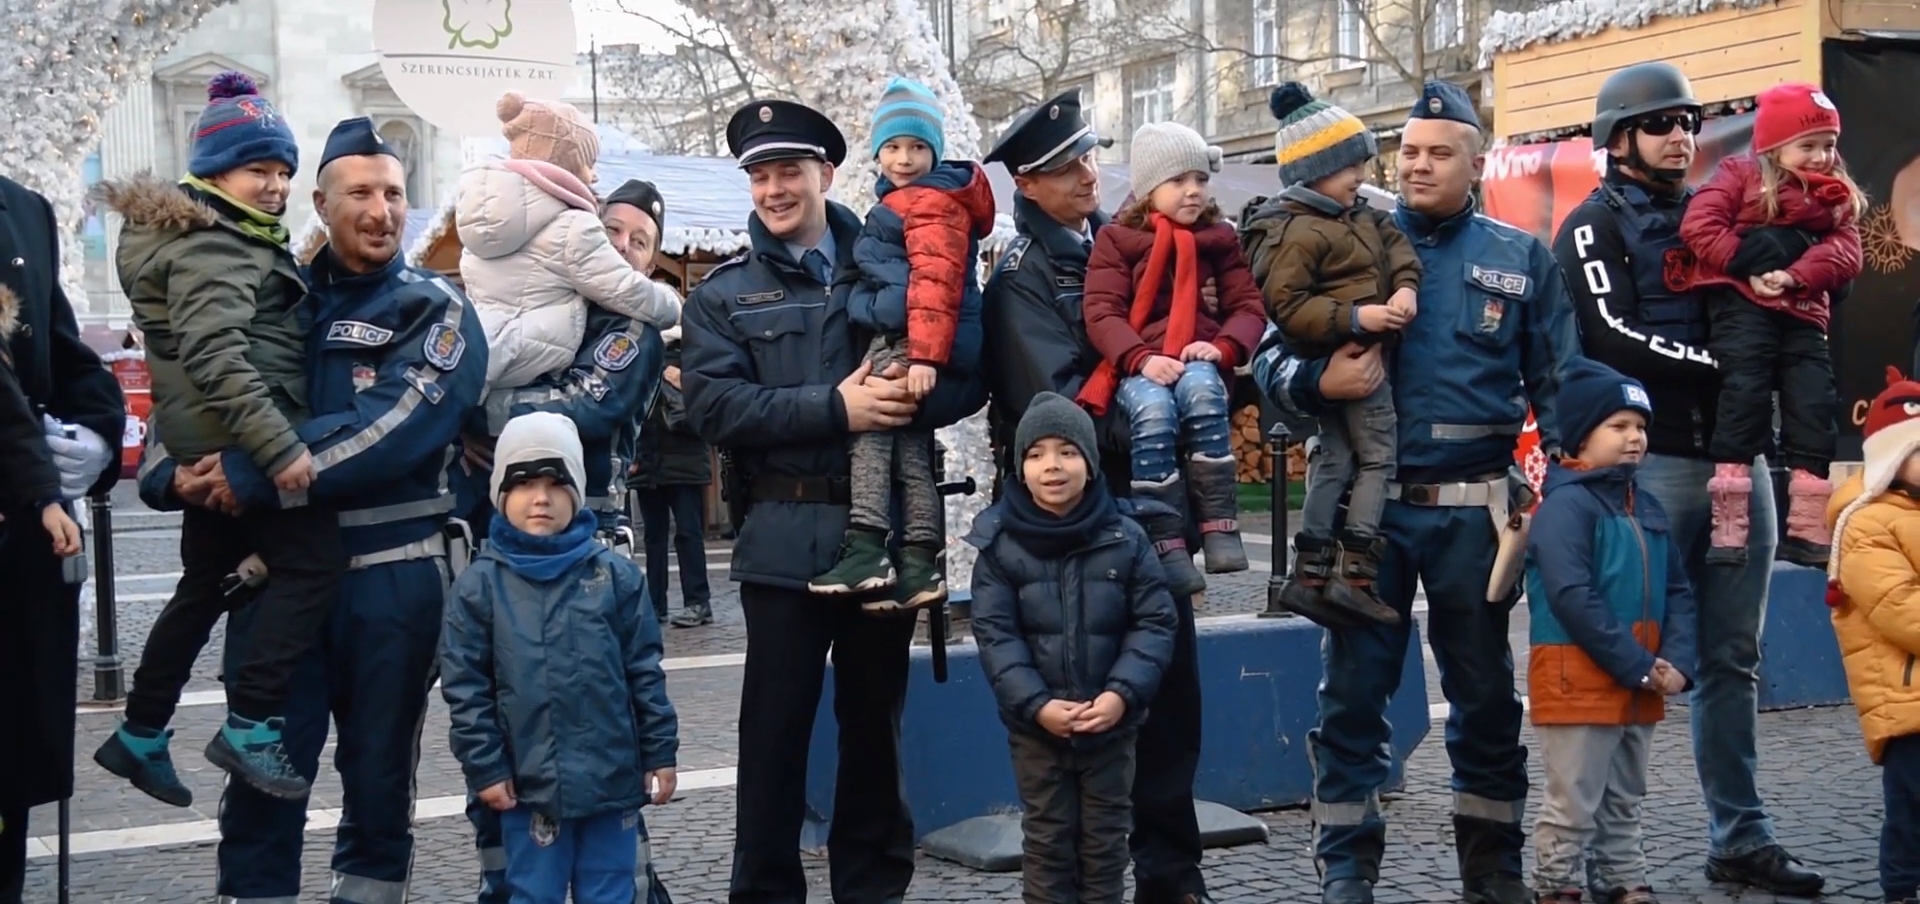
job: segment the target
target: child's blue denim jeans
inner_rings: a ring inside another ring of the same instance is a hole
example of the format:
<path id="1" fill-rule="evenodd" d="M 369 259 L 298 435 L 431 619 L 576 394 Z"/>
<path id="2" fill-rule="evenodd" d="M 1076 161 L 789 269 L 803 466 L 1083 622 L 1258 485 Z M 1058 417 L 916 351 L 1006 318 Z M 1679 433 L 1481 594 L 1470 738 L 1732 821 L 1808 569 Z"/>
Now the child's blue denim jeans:
<path id="1" fill-rule="evenodd" d="M 1169 388 L 1142 376 L 1127 377 L 1120 384 L 1116 398 L 1130 425 L 1133 481 L 1160 482 L 1172 476 L 1178 467 L 1176 449 L 1183 445 L 1189 454 L 1217 458 L 1230 457 L 1228 391 L 1217 367 L 1208 361 L 1187 361 L 1181 378 Z"/>
<path id="2" fill-rule="evenodd" d="M 636 869 L 638 864 L 639 814 L 637 810 L 615 811 L 590 817 L 554 821 L 521 806 L 500 814 L 507 864 L 506 875 L 511 904 L 566 904 L 570 888 L 574 904 L 632 904 L 636 899 Z"/>

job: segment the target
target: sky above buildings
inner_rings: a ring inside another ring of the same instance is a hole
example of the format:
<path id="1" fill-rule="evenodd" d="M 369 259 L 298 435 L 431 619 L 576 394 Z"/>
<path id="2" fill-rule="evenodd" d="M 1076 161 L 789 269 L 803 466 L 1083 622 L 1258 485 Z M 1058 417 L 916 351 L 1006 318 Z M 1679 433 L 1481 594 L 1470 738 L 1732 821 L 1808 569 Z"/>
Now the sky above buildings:
<path id="1" fill-rule="evenodd" d="M 682 8 L 673 0 L 571 0 L 575 18 L 578 48 L 584 52 L 594 40 L 600 45 L 636 43 L 653 50 L 663 50 L 676 43 L 665 31 L 636 13 L 652 16 L 666 22 L 677 22 Z"/>

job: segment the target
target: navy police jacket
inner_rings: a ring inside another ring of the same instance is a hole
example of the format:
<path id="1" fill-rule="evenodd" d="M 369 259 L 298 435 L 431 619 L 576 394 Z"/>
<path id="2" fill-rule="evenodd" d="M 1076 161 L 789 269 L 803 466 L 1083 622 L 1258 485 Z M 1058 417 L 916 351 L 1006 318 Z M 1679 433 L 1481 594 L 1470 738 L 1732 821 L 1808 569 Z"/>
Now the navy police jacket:
<path id="1" fill-rule="evenodd" d="M 604 528 L 621 507 L 625 495 L 627 463 L 633 460 L 639 427 L 659 394 L 666 349 L 657 328 L 594 305 L 589 306 L 583 341 L 570 368 L 509 391 L 489 394 L 485 401 L 488 436 L 497 437 L 509 419 L 533 412 L 559 413 L 573 421 L 579 433 L 584 457 L 586 505 L 601 514 Z"/>
<path id="2" fill-rule="evenodd" d="M 324 246 L 309 267 L 309 304 L 314 324 L 306 349 L 311 419 L 296 429 L 315 459 L 316 477 L 303 497 L 339 511 L 348 555 L 370 554 L 425 538 L 439 530 L 455 504 L 446 484 L 446 467 L 464 417 L 477 405 L 485 380 L 487 344 L 475 310 L 447 280 L 429 271 L 409 266 L 398 255 L 379 271 L 356 275 L 339 267 Z M 298 497 L 285 498 L 240 450 L 228 449 L 222 457 L 225 474 L 238 500 L 247 507 L 268 507 L 304 501 Z M 173 469 L 163 450 L 150 446 L 142 471 L 142 494 L 150 506 L 168 497 Z"/>
<path id="3" fill-rule="evenodd" d="M 691 294 L 683 311 L 682 381 L 689 425 L 708 443 L 732 450 L 736 465 L 752 476 L 847 478 L 850 466 L 847 414 L 836 385 L 856 369 L 872 337 L 849 319 L 846 302 L 853 281 L 839 278 L 831 289 L 807 273 L 755 214 L 749 219 L 750 249 L 714 270 Z M 751 504 L 733 550 L 731 577 L 736 581 L 799 589 L 834 563 L 849 520 L 846 505 L 758 499 Z M 980 382 L 948 374 L 921 405 L 914 425 L 930 429 L 949 425 L 979 409 L 985 400 Z M 844 205 L 827 202 L 827 216 L 839 257 L 834 270 L 840 277 L 853 272 L 852 252 L 862 224 Z"/>
<path id="4" fill-rule="evenodd" d="M 442 692 L 449 705 L 451 746 L 474 793 L 511 778 L 519 803 L 557 820 L 638 808 L 646 798 L 645 773 L 677 764 L 677 716 L 666 695 L 660 629 L 648 600 L 645 579 L 631 560 L 600 547 L 552 582 L 533 582 L 514 572 L 497 550 L 488 545 L 453 585 L 441 647 Z"/>
<path id="5" fill-rule="evenodd" d="M 1389 364 L 1398 424 L 1398 473 L 1405 482 L 1463 480 L 1510 469 L 1517 439 L 1531 406 L 1537 420 L 1543 449 L 1558 450 L 1561 442 L 1556 402 L 1563 367 L 1579 351 L 1571 306 L 1559 267 L 1544 245 L 1521 230 L 1479 214 L 1472 205 L 1449 218 L 1431 218 L 1400 205 L 1394 219 L 1413 242 L 1423 267 L 1417 317 L 1405 330 Z M 1326 360 L 1302 361 L 1288 357 L 1277 331 L 1270 331 L 1255 357 L 1254 374 L 1263 392 L 1289 415 L 1320 416 L 1333 408 L 1318 392 Z"/>

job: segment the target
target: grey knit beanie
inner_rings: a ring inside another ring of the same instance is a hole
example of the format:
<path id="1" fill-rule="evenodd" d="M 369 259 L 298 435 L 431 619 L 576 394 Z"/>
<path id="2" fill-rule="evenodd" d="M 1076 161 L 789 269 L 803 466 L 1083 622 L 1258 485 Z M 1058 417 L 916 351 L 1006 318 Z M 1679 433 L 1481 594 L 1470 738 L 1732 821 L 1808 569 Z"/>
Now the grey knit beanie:
<path id="1" fill-rule="evenodd" d="M 1098 474 L 1100 465 L 1094 425 L 1088 413 L 1070 399 L 1052 392 L 1042 392 L 1034 396 L 1016 428 L 1015 444 L 1018 455 L 1016 462 L 1023 460 L 1028 450 L 1041 439 L 1052 437 L 1063 439 L 1077 446 L 1088 463 L 1090 474 Z"/>
<path id="2" fill-rule="evenodd" d="M 1222 152 L 1219 147 L 1209 146 L 1201 134 L 1177 122 L 1143 124 L 1134 134 L 1129 152 L 1130 181 L 1133 197 L 1142 201 L 1161 184 L 1191 171 L 1217 173 L 1221 170 Z"/>
<path id="3" fill-rule="evenodd" d="M 496 443 L 492 471 L 489 477 L 491 499 L 496 509 L 502 509 L 507 480 L 517 471 L 541 462 L 559 462 L 562 472 L 555 477 L 563 477 L 573 498 L 576 513 L 584 506 L 583 489 L 585 482 L 582 447 L 575 424 L 567 417 L 553 412 L 537 412 L 518 416 L 507 422 Z"/>

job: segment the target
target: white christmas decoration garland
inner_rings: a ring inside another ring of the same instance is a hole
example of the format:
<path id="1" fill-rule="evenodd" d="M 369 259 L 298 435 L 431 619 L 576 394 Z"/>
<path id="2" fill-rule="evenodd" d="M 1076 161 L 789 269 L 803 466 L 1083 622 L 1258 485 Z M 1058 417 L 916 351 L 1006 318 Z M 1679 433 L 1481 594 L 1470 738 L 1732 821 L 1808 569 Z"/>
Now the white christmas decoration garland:
<path id="1" fill-rule="evenodd" d="M 103 115 L 132 86 L 144 84 L 154 62 L 211 10 L 231 0 L 7 0 L 0 4 L 0 98 L 10 122 L 0 134 L 0 173 L 47 197 L 54 208 L 61 255 L 61 281 L 76 311 L 85 312 L 88 300 L 82 289 L 84 259 L 76 238 L 82 215 L 82 166 L 101 136 Z"/>
<path id="2" fill-rule="evenodd" d="M 868 152 L 871 116 L 890 77 L 898 75 L 922 82 L 940 98 L 945 108 L 946 157 L 953 159 L 978 159 L 980 132 L 952 74 L 926 12 L 918 0 L 819 0 L 777 15 L 766 0 L 684 0 L 689 9 L 727 31 L 736 46 L 777 84 L 791 86 L 794 98 L 819 110 L 838 124 L 848 139 L 849 157 L 836 174 L 833 196 L 862 214 L 872 203 L 876 170 Z M 991 494 L 995 472 L 984 411 L 940 432 L 948 481 L 974 478 L 979 490 L 973 497 L 952 497 L 946 510 L 949 587 L 968 586 L 974 550 L 961 541 Z"/>
<path id="3" fill-rule="evenodd" d="M 1563 0 L 1528 12 L 1496 12 L 1483 27 L 1481 46 L 1481 67 L 1489 66 L 1494 53 L 1515 51 L 1540 43 L 1556 43 L 1596 34 L 1610 27 L 1636 29 L 1659 17 L 1686 17 L 1723 9 L 1750 9 L 1776 4 L 1776 0 L 1611 0 Z"/>

